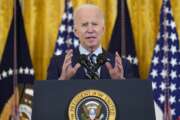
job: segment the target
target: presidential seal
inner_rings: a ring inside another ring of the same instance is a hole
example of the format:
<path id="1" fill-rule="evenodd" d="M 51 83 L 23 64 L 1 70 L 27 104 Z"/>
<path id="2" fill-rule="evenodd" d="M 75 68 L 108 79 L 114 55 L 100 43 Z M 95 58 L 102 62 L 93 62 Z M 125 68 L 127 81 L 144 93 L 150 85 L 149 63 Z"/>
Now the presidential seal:
<path id="1" fill-rule="evenodd" d="M 115 105 L 112 99 L 105 93 L 99 90 L 89 89 L 91 90 L 86 90 L 79 93 L 74 97 L 70 103 L 68 110 L 68 112 L 69 120 L 115 120 L 116 116 L 116 110 Z"/>

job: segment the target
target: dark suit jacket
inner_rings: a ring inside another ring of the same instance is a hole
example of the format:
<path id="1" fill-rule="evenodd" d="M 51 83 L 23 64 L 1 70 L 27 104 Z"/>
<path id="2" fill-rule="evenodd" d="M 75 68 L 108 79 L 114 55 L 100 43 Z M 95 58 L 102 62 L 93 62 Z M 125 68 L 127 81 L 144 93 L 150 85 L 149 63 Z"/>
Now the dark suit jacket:
<path id="1" fill-rule="evenodd" d="M 63 64 L 65 56 L 65 54 L 63 54 L 59 56 L 53 56 L 52 58 L 49 66 L 48 69 L 47 79 L 50 80 L 55 80 L 59 78 L 60 76 L 61 71 Z M 124 70 L 124 77 L 127 78 L 131 78 L 136 77 L 134 73 L 133 68 L 127 60 L 123 59 L 122 58 L 122 62 Z M 111 78 L 107 69 L 105 65 L 102 65 L 101 68 L 100 75 L 100 79 L 111 79 Z M 80 67 L 77 72 L 71 79 L 87 79 L 85 75 L 85 71 L 84 71 L 83 67 Z M 80 54 L 78 49 L 75 49 L 73 52 L 72 62 L 72 66 L 74 66 L 77 62 L 78 58 Z M 107 58 L 109 58 L 112 65 L 114 66 L 115 61 L 114 60 L 115 56 L 105 51 L 103 51 L 107 54 L 105 54 Z"/>

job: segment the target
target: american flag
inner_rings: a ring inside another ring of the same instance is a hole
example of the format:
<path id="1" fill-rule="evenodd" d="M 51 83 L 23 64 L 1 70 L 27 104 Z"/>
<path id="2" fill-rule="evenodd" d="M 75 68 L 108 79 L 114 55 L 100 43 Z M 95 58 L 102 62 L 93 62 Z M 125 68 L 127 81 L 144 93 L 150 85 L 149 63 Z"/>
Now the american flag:
<path id="1" fill-rule="evenodd" d="M 66 0 L 65 3 L 65 10 L 62 18 L 62 22 L 59 28 L 59 30 L 57 40 L 55 47 L 54 55 L 58 56 L 59 55 L 60 55 L 66 51 L 67 49 L 71 49 L 75 48 L 79 46 L 79 41 L 77 37 L 75 35 L 73 31 L 73 11 L 72 2 L 70 0 Z"/>
<path id="2" fill-rule="evenodd" d="M 160 31 L 157 38 L 157 43 L 154 50 L 154 55 L 152 61 L 151 69 L 150 71 L 149 78 L 152 82 L 152 84 L 154 99 L 157 104 L 163 113 L 163 120 L 180 120 L 180 53 L 178 35 L 176 29 L 176 24 L 175 24 L 169 0 L 163 0 L 160 17 Z"/>
<path id="3" fill-rule="evenodd" d="M 0 113 L 5 104 L 9 104 L 8 100 L 11 98 L 12 95 L 16 96 L 11 106 L 12 112 L 12 119 L 15 120 L 19 120 L 19 116 L 22 120 L 22 118 L 29 118 L 28 120 L 32 119 L 31 118 L 32 108 L 31 109 L 32 101 L 32 96 L 27 98 L 23 96 L 27 93 L 26 90 L 27 85 L 32 87 L 35 78 L 34 74 L 34 70 L 31 59 L 27 40 L 26 33 L 24 26 L 24 22 L 23 18 L 22 13 L 20 2 L 21 1 L 17 0 L 15 1 L 16 9 L 15 8 L 16 16 L 15 18 L 13 14 L 12 21 L 7 39 L 6 45 L 4 49 L 4 51 L 0 65 Z M 18 97 L 16 92 L 15 92 L 17 87 L 21 89 L 19 89 L 19 96 L 21 97 Z M 23 103 L 22 102 L 22 101 L 28 101 Z M 15 25 L 16 27 L 16 31 L 14 31 L 15 29 Z M 15 24 L 13 23 L 16 22 Z"/>

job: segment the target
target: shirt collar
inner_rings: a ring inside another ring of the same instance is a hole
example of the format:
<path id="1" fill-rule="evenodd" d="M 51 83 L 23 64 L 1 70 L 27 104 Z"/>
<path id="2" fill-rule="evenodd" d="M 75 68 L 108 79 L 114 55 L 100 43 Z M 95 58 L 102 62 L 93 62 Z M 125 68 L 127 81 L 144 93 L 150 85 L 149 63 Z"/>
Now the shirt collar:
<path id="1" fill-rule="evenodd" d="M 80 44 L 79 49 L 80 54 L 82 54 L 89 55 L 91 52 L 86 49 L 81 45 Z M 100 46 L 92 53 L 94 54 L 97 56 L 102 53 L 103 53 L 102 47 Z"/>

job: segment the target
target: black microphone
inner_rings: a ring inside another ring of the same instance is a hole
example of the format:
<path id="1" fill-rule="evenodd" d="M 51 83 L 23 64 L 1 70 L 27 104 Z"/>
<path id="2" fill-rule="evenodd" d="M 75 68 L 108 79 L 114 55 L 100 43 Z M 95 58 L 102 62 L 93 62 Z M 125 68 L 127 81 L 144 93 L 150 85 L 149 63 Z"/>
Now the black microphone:
<path id="1" fill-rule="evenodd" d="M 107 62 L 111 60 L 107 59 L 105 54 L 103 53 L 98 55 L 96 60 L 97 62 L 95 65 L 94 70 L 97 71 L 99 67 L 103 65 Z"/>
<path id="2" fill-rule="evenodd" d="M 83 67 L 88 68 L 89 65 L 91 64 L 86 55 L 82 54 L 81 54 L 78 59 L 78 63 L 80 63 Z"/>
<path id="3" fill-rule="evenodd" d="M 99 78 L 99 77 L 96 72 L 95 69 L 95 65 L 90 62 L 88 58 L 89 57 L 83 54 L 81 54 L 78 59 L 78 63 L 80 63 L 87 71 L 88 75 L 86 76 L 90 79 L 93 79 L 98 80 Z"/>

